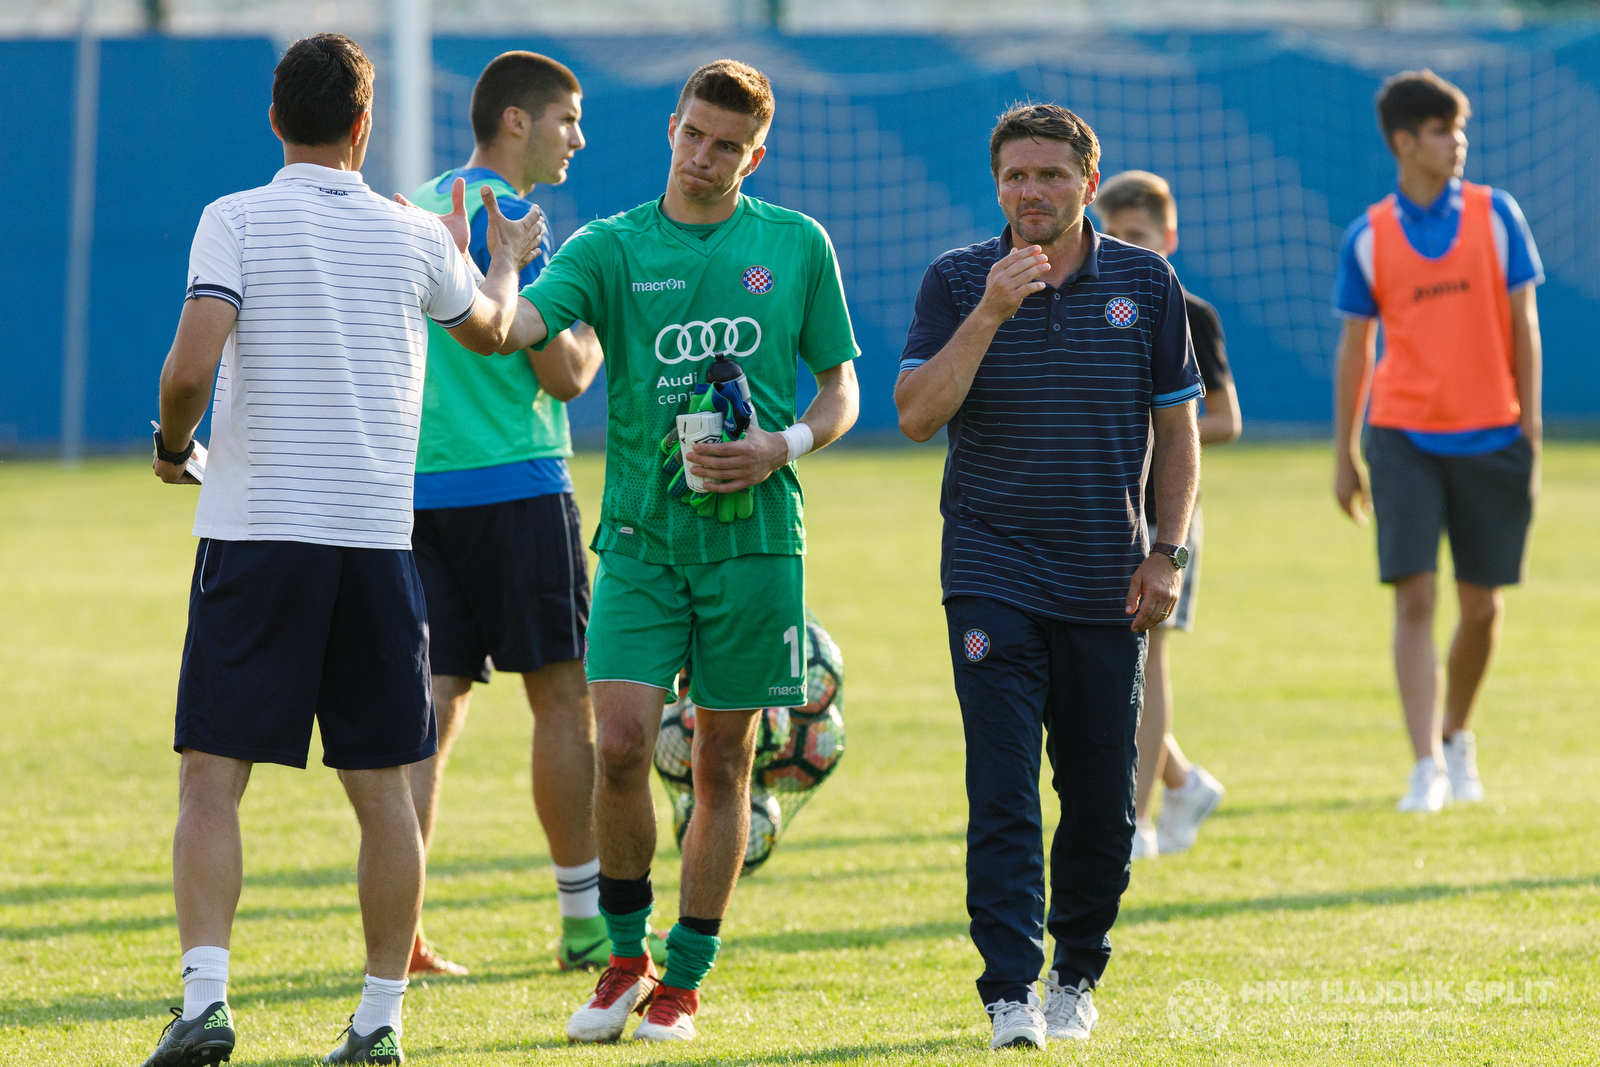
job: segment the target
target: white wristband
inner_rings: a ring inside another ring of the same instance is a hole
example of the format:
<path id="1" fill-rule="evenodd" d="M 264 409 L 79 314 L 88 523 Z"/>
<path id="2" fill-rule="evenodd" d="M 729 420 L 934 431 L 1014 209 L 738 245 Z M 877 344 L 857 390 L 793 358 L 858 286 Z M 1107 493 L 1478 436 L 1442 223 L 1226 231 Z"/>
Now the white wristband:
<path id="1" fill-rule="evenodd" d="M 811 428 L 803 422 L 797 422 L 780 432 L 787 442 L 789 451 L 789 462 L 793 462 L 801 456 L 810 452 L 814 442 L 814 434 Z"/>

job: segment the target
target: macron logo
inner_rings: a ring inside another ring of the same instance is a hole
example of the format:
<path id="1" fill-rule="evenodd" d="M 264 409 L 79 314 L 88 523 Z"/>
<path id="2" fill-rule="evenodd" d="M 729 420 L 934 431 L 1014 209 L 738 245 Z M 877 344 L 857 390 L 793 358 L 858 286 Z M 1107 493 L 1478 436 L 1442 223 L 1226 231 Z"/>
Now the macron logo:
<path id="1" fill-rule="evenodd" d="M 686 288 L 686 282 L 681 279 L 668 279 L 661 281 L 637 281 L 632 283 L 632 292 L 650 292 L 682 290 Z"/>

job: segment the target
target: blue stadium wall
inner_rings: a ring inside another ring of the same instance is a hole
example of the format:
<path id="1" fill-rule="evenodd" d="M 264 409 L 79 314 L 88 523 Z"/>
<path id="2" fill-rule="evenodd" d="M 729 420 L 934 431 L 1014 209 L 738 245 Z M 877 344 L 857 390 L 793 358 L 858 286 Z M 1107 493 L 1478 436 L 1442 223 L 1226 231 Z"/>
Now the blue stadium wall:
<path id="1" fill-rule="evenodd" d="M 1364 33 L 1123 34 L 1065 39 L 757 35 L 734 38 L 443 37 L 435 40 L 437 169 L 461 163 L 470 147 L 465 100 L 478 69 L 501 50 L 530 47 L 566 61 L 584 82 L 587 149 L 575 159 L 567 185 L 538 191 L 558 234 L 658 195 L 666 178 L 665 124 L 686 71 L 722 54 L 746 58 L 772 75 L 780 100 L 767 159 L 746 190 L 818 217 L 834 236 L 862 350 L 863 431 L 893 432 L 892 380 L 917 284 L 928 261 L 944 249 L 989 237 L 1001 228 L 985 148 L 993 116 L 1014 99 L 1056 100 L 1083 113 L 1103 138 L 1103 174 L 1137 166 L 1170 176 L 1180 203 L 1179 276 L 1221 310 L 1247 422 L 1314 428 L 1329 424 L 1329 369 L 1339 325 L 1328 308 L 1339 239 L 1346 224 L 1391 187 L 1394 168 L 1375 131 L 1370 99 L 1385 73 L 1426 64 L 1460 82 L 1475 101 L 1468 177 L 1506 188 L 1521 202 L 1543 254 L 1548 280 L 1540 291 L 1548 415 L 1555 420 L 1600 420 L 1600 377 L 1588 331 L 1600 318 L 1600 25 L 1567 24 L 1527 31 L 1447 37 Z M 265 117 L 277 47 L 268 40 L 141 37 L 103 42 L 86 431 L 92 448 L 137 446 L 155 409 L 156 376 L 179 311 L 190 237 L 203 205 L 224 193 L 268 181 L 282 159 Z M 63 292 L 70 185 L 75 47 L 69 40 L 0 41 L 0 177 L 9 211 L 0 220 L 0 280 L 15 312 L 0 336 L 0 452 L 46 450 L 59 437 Z M 575 429 L 591 438 L 604 419 L 597 391 L 573 405 Z"/>

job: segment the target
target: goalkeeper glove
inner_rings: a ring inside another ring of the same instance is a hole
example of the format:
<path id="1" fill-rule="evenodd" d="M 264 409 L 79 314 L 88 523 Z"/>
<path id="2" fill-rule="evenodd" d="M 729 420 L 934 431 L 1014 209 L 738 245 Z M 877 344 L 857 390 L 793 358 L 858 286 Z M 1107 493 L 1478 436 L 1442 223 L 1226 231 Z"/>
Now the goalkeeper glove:
<path id="1" fill-rule="evenodd" d="M 659 449 L 663 456 L 661 469 L 668 478 L 668 493 L 674 499 L 684 500 L 692 493 L 686 481 L 682 459 L 681 441 L 674 418 L 672 427 L 660 442 Z M 713 410 L 713 400 L 707 386 L 696 385 L 688 413 L 694 413 Z"/>

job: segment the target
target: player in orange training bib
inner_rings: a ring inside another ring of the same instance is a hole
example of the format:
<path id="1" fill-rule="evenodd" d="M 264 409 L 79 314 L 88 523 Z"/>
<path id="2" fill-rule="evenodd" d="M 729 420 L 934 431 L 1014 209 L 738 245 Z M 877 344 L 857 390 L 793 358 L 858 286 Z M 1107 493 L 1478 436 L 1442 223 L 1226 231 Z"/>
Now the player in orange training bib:
<path id="1" fill-rule="evenodd" d="M 1381 128 L 1400 169 L 1396 189 L 1352 224 L 1345 236 L 1336 286 L 1335 307 L 1345 318 L 1335 381 L 1335 493 L 1342 509 L 1363 524 L 1368 500 L 1377 516 L 1380 579 L 1396 588 L 1394 658 L 1400 696 L 1416 760 L 1399 811 L 1433 812 L 1453 801 L 1482 800 L 1470 717 L 1498 639 L 1504 610 L 1500 587 L 1521 581 L 1536 490 L 1541 443 L 1540 346 L 1534 289 L 1544 280 L 1538 254 L 1522 213 L 1509 193 L 1462 181 L 1470 106 L 1459 88 L 1426 70 L 1400 73 L 1387 81 L 1376 101 Z M 1440 534 L 1449 538 L 1461 617 L 1449 650 L 1443 700 L 1432 633 Z M 1374 369 L 1379 320 L 1383 327 L 1385 353 Z M 1367 410 L 1361 450 L 1355 443 Z"/>

